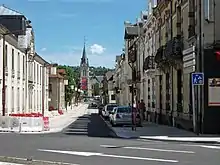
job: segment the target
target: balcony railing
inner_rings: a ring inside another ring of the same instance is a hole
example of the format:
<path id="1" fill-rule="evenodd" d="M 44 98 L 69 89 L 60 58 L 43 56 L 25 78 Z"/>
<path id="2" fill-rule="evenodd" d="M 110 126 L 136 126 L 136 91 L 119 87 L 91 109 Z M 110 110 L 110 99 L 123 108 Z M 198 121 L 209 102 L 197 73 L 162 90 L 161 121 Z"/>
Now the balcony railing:
<path id="1" fill-rule="evenodd" d="M 156 55 L 154 61 L 155 59 L 155 63 L 159 64 L 165 60 L 164 51 L 164 46 L 161 46 L 157 51 Z"/>
<path id="2" fill-rule="evenodd" d="M 171 40 L 167 42 L 164 52 L 164 55 L 167 60 L 172 61 L 178 60 L 182 59 L 182 52 L 183 44 L 182 40 L 180 36 L 176 37 L 175 37 Z"/>
<path id="3" fill-rule="evenodd" d="M 129 46 L 128 53 L 128 60 L 130 63 L 134 63 L 137 59 L 137 51 L 136 46 L 134 43 L 130 48 Z"/>
<path id="4" fill-rule="evenodd" d="M 154 58 L 156 57 L 153 56 L 149 56 L 145 58 L 143 66 L 143 70 L 146 71 L 150 69 L 155 69 L 155 63 Z"/>

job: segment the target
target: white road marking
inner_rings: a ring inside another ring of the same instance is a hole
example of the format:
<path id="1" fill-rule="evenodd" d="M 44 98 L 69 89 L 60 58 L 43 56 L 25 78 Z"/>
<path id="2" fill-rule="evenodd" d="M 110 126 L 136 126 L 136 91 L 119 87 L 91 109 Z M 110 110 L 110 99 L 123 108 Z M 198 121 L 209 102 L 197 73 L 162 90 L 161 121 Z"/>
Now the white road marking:
<path id="1" fill-rule="evenodd" d="M 136 139 L 139 141 L 143 141 L 155 144 L 161 143 L 159 144 L 170 144 L 168 142 L 158 141 L 154 140 L 140 139 Z"/>
<path id="2" fill-rule="evenodd" d="M 124 147 L 120 147 L 119 145 L 119 148 L 129 149 L 138 150 L 144 150 L 153 151 L 164 152 L 179 153 L 193 154 L 196 152 L 191 151 L 177 150 L 162 149 L 156 148 L 151 148 L 137 147 L 128 147 L 130 146 Z M 117 148 L 117 146 L 104 145 L 100 145 L 101 147 L 108 148 Z"/>
<path id="3" fill-rule="evenodd" d="M 172 141 L 187 142 L 211 142 L 209 141 L 216 142 L 220 142 L 220 138 L 218 137 L 176 137 L 160 136 L 140 136 L 141 139 L 157 140 L 163 140 Z"/>
<path id="4" fill-rule="evenodd" d="M 214 149 L 220 149 L 220 146 L 214 146 L 202 145 L 201 147 L 205 148 Z"/>
<path id="5" fill-rule="evenodd" d="M 120 155 L 115 155 L 100 153 L 86 152 L 70 151 L 54 150 L 38 149 L 39 151 L 48 152 L 57 153 L 66 154 L 82 156 L 87 156 L 85 157 L 92 156 L 109 157 L 113 158 L 130 159 L 137 160 L 152 161 L 163 162 L 176 163 L 180 162 L 178 160 L 162 159 L 153 158 L 141 157 L 128 156 Z"/>
<path id="6" fill-rule="evenodd" d="M 182 144 L 180 145 L 185 146 L 198 147 L 206 148 L 213 149 L 220 149 L 220 146 L 208 145 L 194 145 L 186 144 Z"/>
<path id="7" fill-rule="evenodd" d="M 20 164 L 7 162 L 0 162 L 0 165 L 23 165 L 25 164 Z"/>

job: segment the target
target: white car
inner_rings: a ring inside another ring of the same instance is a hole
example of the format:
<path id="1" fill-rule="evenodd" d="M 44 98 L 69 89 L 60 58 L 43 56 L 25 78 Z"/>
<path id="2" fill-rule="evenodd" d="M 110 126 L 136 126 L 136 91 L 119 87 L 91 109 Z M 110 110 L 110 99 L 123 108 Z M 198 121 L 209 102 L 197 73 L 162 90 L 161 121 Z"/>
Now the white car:
<path id="1" fill-rule="evenodd" d="M 115 107 L 111 115 L 110 116 L 110 123 L 113 125 L 111 126 L 124 125 L 130 125 L 132 124 L 132 108 L 129 106 L 117 106 L 119 107 Z M 135 119 L 136 123 L 137 126 L 141 126 L 141 122 L 139 114 L 136 112 L 136 108 L 135 111 L 134 109 L 135 113 L 133 113 L 136 117 Z"/>
<path id="2" fill-rule="evenodd" d="M 108 104 L 103 108 L 102 115 L 103 117 L 107 119 L 109 119 L 109 117 L 113 109 L 119 105 L 115 104 Z"/>

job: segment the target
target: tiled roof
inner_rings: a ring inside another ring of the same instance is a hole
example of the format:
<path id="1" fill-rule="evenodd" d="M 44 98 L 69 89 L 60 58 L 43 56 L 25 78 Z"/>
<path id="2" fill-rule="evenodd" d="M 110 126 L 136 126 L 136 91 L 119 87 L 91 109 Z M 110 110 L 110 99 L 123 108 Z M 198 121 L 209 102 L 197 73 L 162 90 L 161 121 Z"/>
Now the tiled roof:
<path id="1" fill-rule="evenodd" d="M 19 13 L 19 12 L 9 8 L 4 5 L 1 5 L 0 8 L 0 16 L 3 15 L 17 15 L 21 16 L 24 14 Z"/>
<path id="2" fill-rule="evenodd" d="M 65 75 L 66 73 L 65 69 L 59 69 L 56 71 L 60 74 L 61 74 Z"/>

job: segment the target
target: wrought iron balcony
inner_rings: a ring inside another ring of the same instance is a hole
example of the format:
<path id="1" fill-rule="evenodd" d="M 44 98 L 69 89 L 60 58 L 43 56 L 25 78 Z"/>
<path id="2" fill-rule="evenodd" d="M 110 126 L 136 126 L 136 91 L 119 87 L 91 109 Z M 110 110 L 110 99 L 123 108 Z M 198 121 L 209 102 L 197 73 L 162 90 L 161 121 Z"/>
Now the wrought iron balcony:
<path id="1" fill-rule="evenodd" d="M 183 45 L 182 40 L 180 36 L 176 37 L 175 36 L 172 40 L 168 41 L 165 47 L 164 54 L 165 58 L 170 61 L 181 60 L 182 58 L 182 49 Z"/>
<path id="2" fill-rule="evenodd" d="M 143 66 L 143 70 L 146 71 L 150 69 L 155 69 L 155 65 L 154 56 L 149 56 L 145 58 Z"/>
<path id="3" fill-rule="evenodd" d="M 164 46 L 161 46 L 157 51 L 156 55 L 154 61 L 155 59 L 155 63 L 159 64 L 163 62 L 165 60 L 164 51 Z"/>
<path id="4" fill-rule="evenodd" d="M 128 60 L 131 64 L 132 63 L 136 62 L 137 58 L 137 51 L 136 46 L 134 43 L 130 48 L 129 46 L 128 53 Z"/>
<path id="5" fill-rule="evenodd" d="M 182 60 L 182 57 L 183 43 L 182 39 L 179 35 L 177 38 L 176 36 L 173 40 L 173 44 L 174 42 L 173 47 L 173 56 L 175 60 Z"/>

